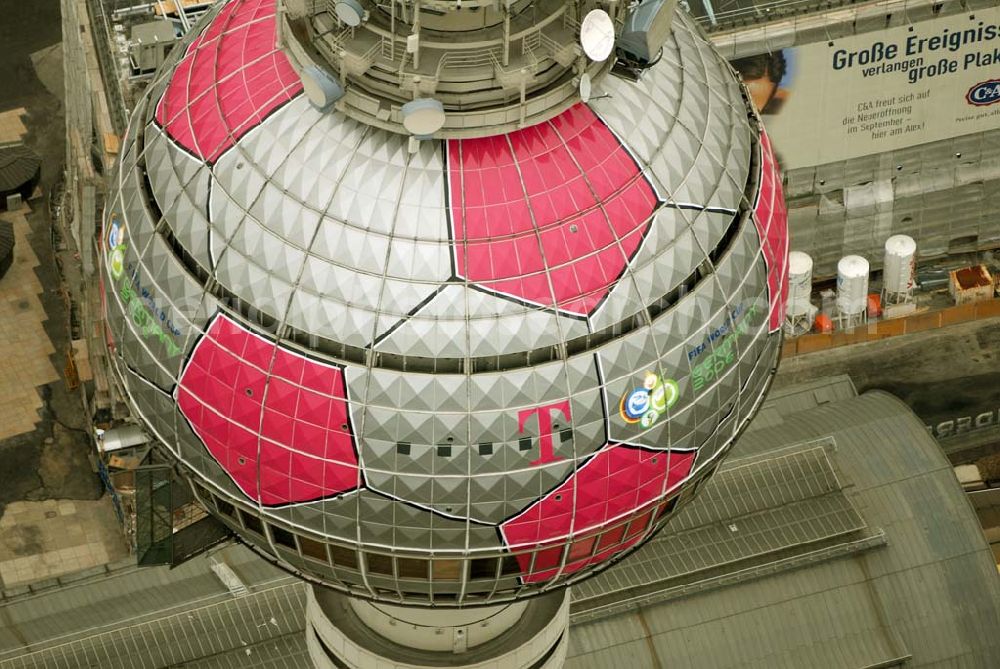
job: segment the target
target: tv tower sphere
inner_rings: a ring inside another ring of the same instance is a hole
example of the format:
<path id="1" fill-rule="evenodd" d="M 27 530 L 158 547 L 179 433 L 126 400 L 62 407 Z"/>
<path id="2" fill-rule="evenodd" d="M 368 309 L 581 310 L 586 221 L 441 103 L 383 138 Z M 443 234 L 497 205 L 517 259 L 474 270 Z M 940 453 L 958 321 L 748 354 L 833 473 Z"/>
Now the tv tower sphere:
<path id="1" fill-rule="evenodd" d="M 583 580 L 622 558 L 655 534 L 713 471 L 760 404 L 776 366 L 787 288 L 787 220 L 774 153 L 738 77 L 675 2 L 432 0 L 232 0 L 216 4 L 157 73 L 133 112 L 104 216 L 102 275 L 114 375 L 138 419 L 212 512 L 260 555 L 313 582 L 379 607 L 503 607 Z M 337 593 L 317 589 L 311 605 Z"/>

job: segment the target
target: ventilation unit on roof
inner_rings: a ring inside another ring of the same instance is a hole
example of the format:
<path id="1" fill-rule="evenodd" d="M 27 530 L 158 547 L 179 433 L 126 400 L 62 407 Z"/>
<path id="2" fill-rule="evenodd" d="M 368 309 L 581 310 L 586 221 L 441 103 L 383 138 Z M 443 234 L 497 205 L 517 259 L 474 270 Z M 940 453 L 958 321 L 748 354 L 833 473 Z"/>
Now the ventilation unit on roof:
<path id="1" fill-rule="evenodd" d="M 642 0 L 627 14 L 624 27 L 618 41 L 618 49 L 625 59 L 635 66 L 642 67 L 648 66 L 657 60 L 664 44 L 670 33 L 673 14 L 678 0 Z"/>

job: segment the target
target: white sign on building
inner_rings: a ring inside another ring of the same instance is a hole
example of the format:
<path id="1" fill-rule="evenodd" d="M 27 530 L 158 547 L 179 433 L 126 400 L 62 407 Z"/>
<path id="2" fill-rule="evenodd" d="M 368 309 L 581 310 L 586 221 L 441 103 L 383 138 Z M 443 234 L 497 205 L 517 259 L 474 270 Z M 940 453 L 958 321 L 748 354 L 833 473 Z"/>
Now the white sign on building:
<path id="1" fill-rule="evenodd" d="M 740 70 L 763 117 L 784 169 L 809 167 L 973 133 L 1000 127 L 1000 8 L 992 8 L 835 40 L 798 46 L 732 62 Z"/>

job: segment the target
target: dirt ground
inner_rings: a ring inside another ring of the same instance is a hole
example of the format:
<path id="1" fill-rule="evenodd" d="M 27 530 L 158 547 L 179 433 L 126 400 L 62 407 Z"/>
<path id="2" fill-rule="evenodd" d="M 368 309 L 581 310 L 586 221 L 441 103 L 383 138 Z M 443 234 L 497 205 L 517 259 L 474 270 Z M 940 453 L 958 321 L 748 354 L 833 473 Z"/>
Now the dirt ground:
<path id="1" fill-rule="evenodd" d="M 939 426 L 947 426 L 949 421 L 993 413 L 992 424 L 1000 423 L 1000 319 L 986 319 L 873 343 L 844 347 L 814 354 L 809 354 L 782 361 L 775 382 L 775 387 L 786 387 L 825 375 L 849 373 L 860 393 L 872 389 L 885 390 L 903 399 L 937 436 L 947 436 Z"/>

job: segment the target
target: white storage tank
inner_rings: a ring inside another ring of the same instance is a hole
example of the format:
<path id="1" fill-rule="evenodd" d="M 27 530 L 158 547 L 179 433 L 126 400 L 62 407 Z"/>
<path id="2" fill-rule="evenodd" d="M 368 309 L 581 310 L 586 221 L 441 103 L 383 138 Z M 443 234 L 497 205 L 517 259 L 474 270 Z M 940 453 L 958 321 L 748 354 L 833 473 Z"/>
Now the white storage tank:
<path id="1" fill-rule="evenodd" d="M 883 269 L 883 290 L 887 295 L 894 296 L 902 294 L 909 294 L 914 284 L 914 265 L 916 249 L 916 244 L 912 237 L 905 235 L 895 235 L 888 238 L 885 243 L 885 251 Z"/>
<path id="2" fill-rule="evenodd" d="M 855 255 L 850 255 L 842 258 L 838 263 L 837 292 L 836 302 L 838 310 L 841 315 L 850 315 L 866 313 L 869 275 L 869 263 L 865 258 Z"/>
<path id="3" fill-rule="evenodd" d="M 789 254 L 788 268 L 789 284 L 789 293 L 787 305 L 787 312 L 789 316 L 794 317 L 809 314 L 811 306 L 810 302 L 812 289 L 812 278 L 813 260 L 807 253 L 792 250 Z"/>

